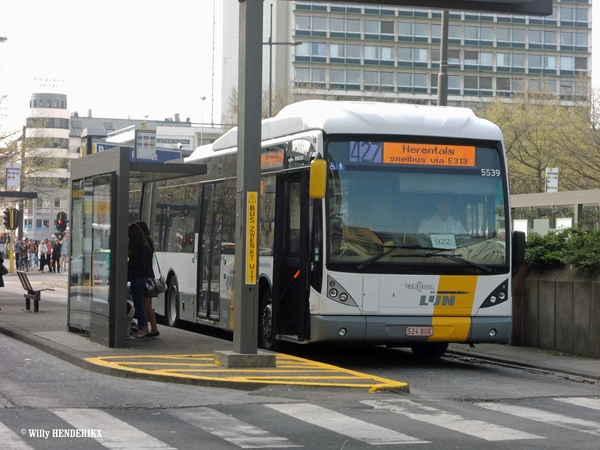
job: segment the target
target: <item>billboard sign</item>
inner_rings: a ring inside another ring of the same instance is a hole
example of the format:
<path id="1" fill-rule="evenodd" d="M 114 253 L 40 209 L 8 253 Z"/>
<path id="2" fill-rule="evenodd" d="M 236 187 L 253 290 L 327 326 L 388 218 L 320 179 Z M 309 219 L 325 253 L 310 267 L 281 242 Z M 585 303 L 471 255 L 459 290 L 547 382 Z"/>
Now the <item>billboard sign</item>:
<path id="1" fill-rule="evenodd" d="M 367 9 L 370 6 L 389 5 L 400 6 L 410 6 L 429 9 L 470 10 L 511 14 L 518 14 L 547 16 L 552 14 L 552 10 L 553 0 L 455 0 L 451 1 L 447 0 L 361 0 Z M 347 0 L 330 0 L 331 3 L 348 3 Z"/>
<path id="2" fill-rule="evenodd" d="M 135 148 L 136 154 L 136 159 L 141 159 L 145 160 L 148 159 L 152 160 L 156 159 L 156 135 L 155 131 L 145 130 L 136 130 Z"/>
<path id="3" fill-rule="evenodd" d="M 161 135 L 156 135 L 156 145 L 158 148 L 179 150 L 190 151 L 194 151 L 194 140 L 192 136 Z"/>

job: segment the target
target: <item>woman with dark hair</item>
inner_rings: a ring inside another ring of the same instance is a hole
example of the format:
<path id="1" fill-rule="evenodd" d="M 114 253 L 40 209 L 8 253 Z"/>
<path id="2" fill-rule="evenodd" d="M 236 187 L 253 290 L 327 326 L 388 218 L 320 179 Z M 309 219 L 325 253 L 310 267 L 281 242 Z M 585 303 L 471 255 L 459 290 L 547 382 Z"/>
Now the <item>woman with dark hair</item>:
<path id="1" fill-rule="evenodd" d="M 144 308 L 143 290 L 148 278 L 153 276 L 152 267 L 152 252 L 144 233 L 137 223 L 131 223 L 128 228 L 128 236 L 129 240 L 128 251 L 128 281 L 130 281 L 130 289 L 137 315 L 138 325 L 138 329 L 137 333 L 133 333 L 128 339 L 133 340 L 145 340 L 148 332 L 147 325 L 147 320 Z"/>
<path id="2" fill-rule="evenodd" d="M 157 322 L 155 312 L 152 306 L 152 298 L 148 296 L 144 295 L 144 307 L 148 322 L 150 325 L 149 331 L 147 335 L 149 337 L 158 337 L 160 333 L 159 332 L 157 326 Z M 144 233 L 147 241 L 150 247 L 152 254 L 152 260 L 154 256 L 155 249 L 153 240 L 146 222 L 142 221 L 137 221 L 136 223 L 141 229 Z M 155 278 L 152 265 L 151 263 L 152 278 Z"/>

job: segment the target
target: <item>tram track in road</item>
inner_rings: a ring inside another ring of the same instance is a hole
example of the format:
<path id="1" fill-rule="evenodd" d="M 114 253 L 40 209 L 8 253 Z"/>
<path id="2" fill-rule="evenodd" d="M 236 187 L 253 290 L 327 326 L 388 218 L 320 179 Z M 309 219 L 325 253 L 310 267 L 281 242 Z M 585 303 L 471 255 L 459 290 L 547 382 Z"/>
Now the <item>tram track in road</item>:
<path id="1" fill-rule="evenodd" d="M 499 358 L 495 357 L 480 355 L 476 356 L 470 355 L 466 355 L 463 353 L 449 350 L 444 357 L 444 359 L 461 363 L 485 365 L 490 365 L 514 369 L 521 370 L 533 374 L 550 375 L 555 376 L 569 381 L 594 385 L 600 385 L 600 380 L 580 376 L 559 371 L 542 368 L 515 361 L 500 360 Z"/>

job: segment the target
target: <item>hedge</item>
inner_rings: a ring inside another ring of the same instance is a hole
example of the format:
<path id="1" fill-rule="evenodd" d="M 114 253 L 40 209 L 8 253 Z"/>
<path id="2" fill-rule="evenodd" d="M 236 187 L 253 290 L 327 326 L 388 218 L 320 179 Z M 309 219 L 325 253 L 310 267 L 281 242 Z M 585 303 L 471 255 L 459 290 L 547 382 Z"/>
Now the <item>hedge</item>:
<path id="1" fill-rule="evenodd" d="M 540 266 L 562 264 L 569 265 L 586 270 L 594 268 L 600 268 L 600 231 L 596 230 L 585 230 L 574 228 L 569 228 L 547 233 L 546 237 L 535 233 L 529 233 L 527 240 L 525 254 L 525 259 L 530 266 Z"/>

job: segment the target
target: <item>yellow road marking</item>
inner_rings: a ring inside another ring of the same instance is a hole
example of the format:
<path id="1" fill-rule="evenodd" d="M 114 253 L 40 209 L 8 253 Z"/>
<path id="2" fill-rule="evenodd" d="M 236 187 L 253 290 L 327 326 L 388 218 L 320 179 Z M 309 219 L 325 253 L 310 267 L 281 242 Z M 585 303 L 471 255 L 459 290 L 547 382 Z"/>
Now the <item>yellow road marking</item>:
<path id="1" fill-rule="evenodd" d="M 276 361 L 276 368 L 224 368 L 214 364 L 214 355 L 206 354 L 197 354 L 193 355 L 148 355 L 110 356 L 87 358 L 86 361 L 101 366 L 135 373 L 213 381 L 289 385 L 361 388 L 368 388 L 370 393 L 385 390 L 398 390 L 409 391 L 407 383 L 354 371 L 323 363 L 283 354 L 277 354 Z M 291 375 L 299 373 L 304 375 Z"/>

